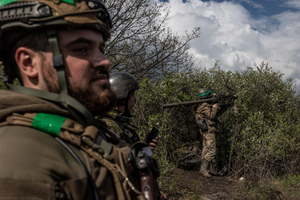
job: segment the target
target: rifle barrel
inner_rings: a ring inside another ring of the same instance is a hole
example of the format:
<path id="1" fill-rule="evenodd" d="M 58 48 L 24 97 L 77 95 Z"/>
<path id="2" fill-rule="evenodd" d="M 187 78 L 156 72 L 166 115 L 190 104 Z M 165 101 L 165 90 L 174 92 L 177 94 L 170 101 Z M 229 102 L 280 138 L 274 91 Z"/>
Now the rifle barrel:
<path id="1" fill-rule="evenodd" d="M 210 98 L 206 99 L 203 99 L 191 101 L 181 102 L 176 103 L 164 104 L 162 106 L 163 110 L 165 108 L 175 107 L 184 106 L 189 106 L 205 102 L 209 102 L 218 101 L 218 98 Z"/>
<path id="2" fill-rule="evenodd" d="M 177 107 L 182 106 L 189 106 L 205 102 L 219 102 L 219 100 L 228 98 L 232 98 L 233 100 L 237 99 L 237 95 L 234 94 L 234 95 L 215 96 L 214 96 L 210 98 L 197 100 L 191 101 L 180 102 L 176 103 L 162 104 L 162 108 L 164 109 L 165 108 Z"/>

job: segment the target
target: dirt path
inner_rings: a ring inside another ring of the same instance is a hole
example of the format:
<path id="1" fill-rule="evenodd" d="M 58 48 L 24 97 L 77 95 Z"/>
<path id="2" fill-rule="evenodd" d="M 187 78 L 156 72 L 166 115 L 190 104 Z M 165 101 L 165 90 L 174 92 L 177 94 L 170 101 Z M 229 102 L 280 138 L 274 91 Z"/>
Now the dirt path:
<path id="1" fill-rule="evenodd" d="M 198 171 L 192 171 L 179 169 L 175 169 L 170 172 L 165 180 L 160 181 L 164 184 L 161 188 L 164 193 L 168 196 L 168 200 L 194 200 L 201 199 L 205 200 L 226 199 L 233 199 L 232 197 L 234 196 L 239 199 L 247 199 L 244 197 L 239 196 L 238 192 L 244 184 L 240 181 L 231 179 L 227 176 L 215 176 L 212 178 L 206 178 L 202 177 Z"/>

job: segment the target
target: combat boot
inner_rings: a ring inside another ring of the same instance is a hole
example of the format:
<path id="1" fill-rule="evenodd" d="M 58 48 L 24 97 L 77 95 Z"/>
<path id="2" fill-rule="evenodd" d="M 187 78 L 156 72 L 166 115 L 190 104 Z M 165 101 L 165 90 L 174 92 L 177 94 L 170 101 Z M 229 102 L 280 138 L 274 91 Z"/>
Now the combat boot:
<path id="1" fill-rule="evenodd" d="M 203 159 L 201 163 L 201 167 L 200 172 L 204 177 L 210 178 L 213 177 L 209 174 L 208 169 L 209 165 L 209 161 L 208 161 L 204 159 Z"/>

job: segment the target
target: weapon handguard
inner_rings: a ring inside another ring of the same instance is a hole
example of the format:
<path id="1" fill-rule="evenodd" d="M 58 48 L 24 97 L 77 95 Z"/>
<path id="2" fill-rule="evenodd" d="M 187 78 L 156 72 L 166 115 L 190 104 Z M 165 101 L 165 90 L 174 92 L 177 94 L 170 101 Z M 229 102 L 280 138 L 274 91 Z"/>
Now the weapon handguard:
<path id="1" fill-rule="evenodd" d="M 130 160 L 135 163 L 135 165 L 139 173 L 140 189 L 140 190 L 146 198 L 148 200 L 155 200 L 159 199 L 160 195 L 159 189 L 158 186 L 157 181 L 156 181 L 160 174 L 157 161 L 152 157 L 152 152 L 151 147 L 141 140 L 140 142 L 135 143 Z"/>

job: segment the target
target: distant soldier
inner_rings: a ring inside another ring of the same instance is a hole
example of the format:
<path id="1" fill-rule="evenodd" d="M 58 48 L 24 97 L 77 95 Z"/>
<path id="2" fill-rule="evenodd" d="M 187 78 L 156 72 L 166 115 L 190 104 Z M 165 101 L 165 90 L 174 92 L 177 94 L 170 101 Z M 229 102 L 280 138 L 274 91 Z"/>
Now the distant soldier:
<path id="1" fill-rule="evenodd" d="M 121 137 L 125 141 L 130 144 L 133 144 L 141 140 L 136 131 L 137 127 L 132 124 L 132 117 L 131 112 L 137 100 L 135 96 L 135 91 L 139 90 L 139 86 L 137 81 L 135 77 L 128 73 L 122 72 L 111 73 L 109 79 L 112 89 L 116 92 L 117 96 L 117 105 L 103 116 L 101 116 L 101 119 L 106 122 L 109 128 Z M 150 144 L 153 150 L 156 147 L 158 138 L 155 138 Z"/>
<path id="2" fill-rule="evenodd" d="M 216 140 L 215 136 L 218 131 L 216 127 L 217 123 L 217 118 L 221 113 L 217 103 L 209 103 L 206 102 L 199 104 L 196 111 L 196 122 L 200 130 L 200 132 L 203 138 L 203 146 L 201 158 L 202 159 L 200 173 L 205 177 L 211 177 L 211 175 L 208 170 L 211 162 L 215 157 L 217 152 L 216 151 Z M 210 90 L 206 88 L 200 88 L 198 94 L 197 98 L 203 99 L 210 98 L 212 94 L 211 95 L 211 90 Z"/>

